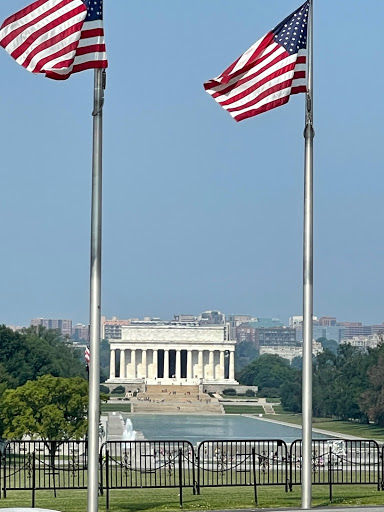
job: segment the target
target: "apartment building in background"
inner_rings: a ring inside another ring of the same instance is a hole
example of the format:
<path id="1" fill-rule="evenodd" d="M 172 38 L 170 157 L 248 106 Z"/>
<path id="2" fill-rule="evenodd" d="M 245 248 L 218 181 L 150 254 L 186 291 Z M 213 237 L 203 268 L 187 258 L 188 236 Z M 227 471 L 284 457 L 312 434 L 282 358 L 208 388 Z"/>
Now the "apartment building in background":
<path id="1" fill-rule="evenodd" d="M 78 342 L 87 341 L 89 340 L 89 327 L 90 326 L 79 323 L 75 325 L 74 325 L 72 329 L 72 338 L 73 340 Z"/>
<path id="2" fill-rule="evenodd" d="M 121 327 L 124 326 L 131 325 L 132 320 L 139 320 L 137 319 L 120 319 L 115 316 L 112 317 L 112 319 L 107 319 L 106 316 L 101 316 L 101 335 L 102 339 L 115 340 L 121 339 L 122 334 Z"/>
<path id="3" fill-rule="evenodd" d="M 66 337 L 70 339 L 72 336 L 72 320 L 64 319 L 52 319 L 36 318 L 31 320 L 31 326 L 42 326 L 48 329 L 52 329 L 59 330 L 62 336 Z"/>

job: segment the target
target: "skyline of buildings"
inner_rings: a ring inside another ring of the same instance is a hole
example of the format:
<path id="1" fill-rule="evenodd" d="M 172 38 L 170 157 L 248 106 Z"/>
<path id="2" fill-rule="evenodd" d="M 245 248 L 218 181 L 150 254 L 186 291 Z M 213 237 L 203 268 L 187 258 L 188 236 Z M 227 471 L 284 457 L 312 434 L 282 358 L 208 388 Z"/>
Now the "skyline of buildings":
<path id="1" fill-rule="evenodd" d="M 230 340 L 234 342 L 236 347 L 244 343 L 248 343 L 255 354 L 275 354 L 292 362 L 294 358 L 302 355 L 303 340 L 302 335 L 302 327 L 303 317 L 299 315 L 290 316 L 286 326 L 279 318 L 258 317 L 242 314 L 236 315 L 232 314 L 227 315 L 217 310 L 209 310 L 196 314 L 174 314 L 173 319 L 169 320 L 148 316 L 141 319 L 137 318 L 119 318 L 115 316 L 108 318 L 104 315 L 101 316 L 101 339 L 105 339 L 112 343 L 119 343 L 122 339 L 123 328 L 134 327 L 162 328 L 169 326 L 183 325 L 187 328 L 192 328 L 215 326 L 222 326 Z M 317 355 L 323 350 L 323 346 L 318 340 L 322 338 L 335 341 L 339 344 L 348 342 L 362 350 L 375 347 L 384 341 L 384 323 L 364 326 L 362 322 L 339 322 L 335 316 L 326 316 L 318 317 L 313 315 L 313 342 L 312 346 L 313 354 Z M 51 329 L 58 329 L 64 337 L 71 340 L 77 345 L 85 346 L 89 337 L 89 326 L 81 323 L 73 324 L 71 319 L 33 318 L 30 323 L 31 326 L 41 326 Z M 21 327 L 9 326 L 15 331 Z"/>

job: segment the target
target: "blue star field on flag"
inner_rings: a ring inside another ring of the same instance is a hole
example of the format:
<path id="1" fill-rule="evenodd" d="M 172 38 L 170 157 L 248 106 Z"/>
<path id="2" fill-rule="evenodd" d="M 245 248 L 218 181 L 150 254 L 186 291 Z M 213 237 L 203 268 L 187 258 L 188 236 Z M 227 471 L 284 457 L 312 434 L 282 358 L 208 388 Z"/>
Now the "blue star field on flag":
<path id="1" fill-rule="evenodd" d="M 307 25 L 309 10 L 309 2 L 307 2 L 295 12 L 288 17 L 271 31 L 275 34 L 274 38 L 275 42 L 283 46 L 288 53 L 292 54 L 296 53 L 301 49 L 306 48 L 307 38 Z"/>

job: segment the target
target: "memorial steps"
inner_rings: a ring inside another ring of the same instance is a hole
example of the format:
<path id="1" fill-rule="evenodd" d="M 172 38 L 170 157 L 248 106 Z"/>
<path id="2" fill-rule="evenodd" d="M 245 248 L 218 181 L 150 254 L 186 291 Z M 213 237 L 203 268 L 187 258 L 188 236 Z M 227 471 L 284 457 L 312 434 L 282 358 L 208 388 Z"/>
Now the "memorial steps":
<path id="1" fill-rule="evenodd" d="M 145 392 L 139 392 L 136 399 L 131 399 L 131 413 L 174 413 L 197 414 L 223 414 L 223 409 L 219 402 L 216 398 L 211 398 L 208 394 L 199 392 L 199 386 L 187 385 L 173 385 L 169 386 L 155 385 L 147 385 Z"/>

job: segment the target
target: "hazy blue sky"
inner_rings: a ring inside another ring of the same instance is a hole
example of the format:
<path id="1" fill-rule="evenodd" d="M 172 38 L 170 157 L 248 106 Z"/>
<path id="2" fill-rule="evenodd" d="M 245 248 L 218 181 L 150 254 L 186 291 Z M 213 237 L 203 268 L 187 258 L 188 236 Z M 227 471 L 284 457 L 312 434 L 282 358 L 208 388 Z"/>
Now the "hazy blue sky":
<path id="1" fill-rule="evenodd" d="M 208 309 L 259 316 L 278 316 L 283 320 L 302 311 L 303 138 L 304 118 L 304 94 L 293 97 L 288 105 L 238 124 L 204 92 L 202 82 L 216 76 L 252 44 L 300 5 L 300 0 L 163 0 L 104 0 L 104 12 L 109 65 L 104 118 L 104 204 L 102 306 L 103 314 L 124 317 L 151 315 L 169 318 L 175 313 L 196 313 Z M 56 82 L 28 73 L 0 50 L 1 171 L 0 323 L 26 325 L 34 316 L 67 318 L 88 323 L 91 154 L 93 79 L 91 71 L 72 76 L 67 82 Z M 383 90 L 382 23 L 384 16 L 384 0 L 316 0 L 315 5 L 315 263 L 314 312 L 318 315 L 334 315 L 341 321 L 384 322 L 383 305 L 384 238 L 383 233 Z M 0 0 L 0 21 L 26 5 L 29 0 Z"/>

